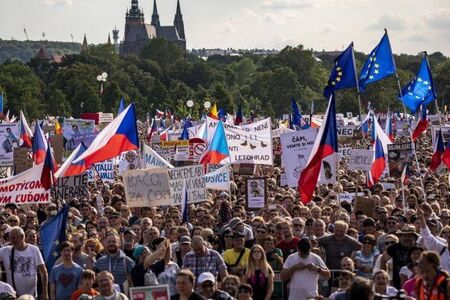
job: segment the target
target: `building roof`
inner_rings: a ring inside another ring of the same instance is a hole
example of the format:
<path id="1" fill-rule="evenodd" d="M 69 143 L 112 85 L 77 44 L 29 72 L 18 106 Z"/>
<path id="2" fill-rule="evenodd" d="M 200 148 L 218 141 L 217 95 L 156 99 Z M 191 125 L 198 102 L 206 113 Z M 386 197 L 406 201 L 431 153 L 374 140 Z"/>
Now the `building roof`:
<path id="1" fill-rule="evenodd" d="M 158 37 L 162 37 L 170 41 L 174 41 L 181 40 L 175 27 L 176 26 L 162 26 L 156 28 L 157 35 Z"/>

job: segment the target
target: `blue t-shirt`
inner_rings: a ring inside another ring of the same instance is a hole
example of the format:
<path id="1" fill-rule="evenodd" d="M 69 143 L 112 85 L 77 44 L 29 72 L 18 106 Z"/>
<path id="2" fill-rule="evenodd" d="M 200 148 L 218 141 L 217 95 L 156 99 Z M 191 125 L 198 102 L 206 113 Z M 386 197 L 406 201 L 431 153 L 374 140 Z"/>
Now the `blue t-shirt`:
<path id="1" fill-rule="evenodd" d="M 67 268 L 63 266 L 63 263 L 57 265 L 52 268 L 50 278 L 50 282 L 55 284 L 56 295 L 56 299 L 70 299 L 72 294 L 78 287 L 79 281 L 83 268 L 78 265 L 74 263 L 74 266 Z"/>

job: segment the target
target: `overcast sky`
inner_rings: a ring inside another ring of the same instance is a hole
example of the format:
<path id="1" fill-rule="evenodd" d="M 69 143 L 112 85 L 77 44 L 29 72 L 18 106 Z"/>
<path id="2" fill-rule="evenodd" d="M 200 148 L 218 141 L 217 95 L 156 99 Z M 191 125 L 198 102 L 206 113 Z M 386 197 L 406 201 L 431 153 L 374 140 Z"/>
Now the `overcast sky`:
<path id="1" fill-rule="evenodd" d="M 389 31 L 393 52 L 414 54 L 426 50 L 430 52 L 440 51 L 450 57 L 450 0 L 205 0 L 180 0 L 185 26 L 188 48 L 273 48 L 280 49 L 287 45 L 303 44 L 307 48 L 313 48 L 317 50 L 340 50 L 354 40 L 356 51 L 369 52 L 380 39 L 386 26 Z M 26 39 L 22 28 L 26 28 L 30 39 L 40 40 L 44 31 L 48 40 L 70 41 L 72 33 L 75 41 L 80 42 L 85 32 L 89 43 L 106 42 L 108 33 L 116 26 L 120 31 L 120 38 L 123 39 L 125 10 L 131 6 L 131 0 L 0 0 L 0 39 Z M 157 0 L 161 25 L 172 25 L 176 7 L 176 0 Z M 153 0 L 138 1 L 145 14 L 146 22 L 150 24 Z"/>

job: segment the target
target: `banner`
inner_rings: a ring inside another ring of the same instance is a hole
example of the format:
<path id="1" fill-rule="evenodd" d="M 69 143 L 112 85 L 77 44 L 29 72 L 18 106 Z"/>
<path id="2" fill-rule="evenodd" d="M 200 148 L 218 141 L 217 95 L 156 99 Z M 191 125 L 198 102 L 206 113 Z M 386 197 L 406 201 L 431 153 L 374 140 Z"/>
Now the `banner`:
<path id="1" fill-rule="evenodd" d="M 70 152 L 74 150 L 82 140 L 84 142 L 86 147 L 88 147 L 96 136 L 95 131 L 95 120 L 73 119 L 64 119 L 63 126 L 63 135 L 66 141 L 65 146 L 65 150 Z"/>
<path id="2" fill-rule="evenodd" d="M 403 143 L 399 144 L 394 144 L 388 145 L 388 153 L 389 177 L 400 178 L 405 164 L 411 165 L 414 158 L 413 145 L 410 143 Z"/>
<path id="3" fill-rule="evenodd" d="M 280 140 L 282 149 L 281 162 L 285 170 L 287 178 L 287 185 L 290 187 L 298 187 L 298 180 L 300 173 L 306 165 L 317 135 L 317 129 L 310 128 L 305 130 L 296 131 L 282 134 Z"/>
<path id="4" fill-rule="evenodd" d="M 339 147 L 338 149 L 339 153 L 338 151 L 339 158 L 346 158 L 350 156 L 352 152 L 352 148 L 350 147 Z"/>
<path id="5" fill-rule="evenodd" d="M 19 204 L 41 204 L 50 203 L 50 190 L 46 191 L 42 186 L 40 180 L 43 167 L 43 163 L 37 166 L 15 176 L 0 180 L 0 207 L 10 203 Z"/>
<path id="6" fill-rule="evenodd" d="M 145 169 L 154 168 L 154 167 L 159 168 L 173 168 L 173 165 L 172 165 L 167 161 L 163 158 L 150 147 L 149 146 L 144 144 L 143 155 L 143 164 Z"/>
<path id="7" fill-rule="evenodd" d="M 352 149 L 351 151 L 351 155 L 349 156 L 348 167 L 351 170 L 355 170 L 370 171 L 372 163 L 373 157 L 373 150 L 356 149 Z"/>
<path id="8" fill-rule="evenodd" d="M 13 166 L 13 149 L 19 146 L 19 128 L 18 123 L 7 123 L 5 124 L 0 124 L 0 141 L 1 145 L 0 150 L 0 166 Z"/>
<path id="9" fill-rule="evenodd" d="M 230 153 L 230 159 L 232 164 L 241 163 L 248 163 L 266 165 L 273 165 L 273 154 L 271 130 L 271 118 L 267 118 L 257 122 L 241 126 L 237 126 L 226 124 L 224 126 Z M 217 120 L 207 117 L 207 134 L 209 141 L 214 136 L 215 130 L 219 120 Z"/>
<path id="10" fill-rule="evenodd" d="M 227 191 L 229 189 L 230 181 L 230 172 L 229 165 L 225 165 L 220 168 L 212 172 L 205 175 L 205 181 L 206 187 L 207 189 L 218 190 L 223 190 Z"/>
<path id="11" fill-rule="evenodd" d="M 186 184 L 186 188 L 188 193 L 188 203 L 195 203 L 207 201 L 206 182 L 205 177 L 204 170 L 202 165 L 195 165 L 193 166 L 181 167 L 168 170 L 169 180 L 171 199 L 172 199 L 171 204 L 174 205 L 181 205 L 183 198 L 183 185 Z"/>
<path id="12" fill-rule="evenodd" d="M 88 174 L 88 178 L 89 182 L 94 182 L 92 181 L 100 179 L 104 182 L 109 182 L 113 183 L 115 182 L 114 177 L 114 166 L 115 164 L 113 159 L 109 159 L 111 160 L 102 161 L 104 162 L 94 164 L 96 170 L 95 172 L 92 168 L 87 171 Z"/>
<path id="13" fill-rule="evenodd" d="M 128 207 L 150 207 L 162 205 L 172 205 L 170 194 L 169 178 L 166 169 L 158 169 L 142 170 L 138 169 L 136 170 L 128 170 L 123 172 L 123 181 Z"/>
<path id="14" fill-rule="evenodd" d="M 84 174 L 75 176 L 65 177 L 61 177 L 57 179 L 56 187 L 53 188 L 53 191 L 55 199 L 66 199 L 85 197 L 89 197 L 88 188 L 88 176 L 85 172 Z"/>
<path id="15" fill-rule="evenodd" d="M 348 125 L 346 126 L 342 126 L 337 128 L 338 136 L 341 137 L 353 137 L 357 127 L 356 125 Z"/>

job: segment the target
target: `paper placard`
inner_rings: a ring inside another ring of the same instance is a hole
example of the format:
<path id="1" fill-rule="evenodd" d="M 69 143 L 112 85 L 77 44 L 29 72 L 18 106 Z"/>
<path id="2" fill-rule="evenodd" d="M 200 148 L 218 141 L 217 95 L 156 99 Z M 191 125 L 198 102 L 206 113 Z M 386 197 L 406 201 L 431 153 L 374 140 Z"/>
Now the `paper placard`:
<path id="1" fill-rule="evenodd" d="M 267 187 L 265 178 L 246 178 L 246 210 L 258 210 L 262 208 L 266 205 L 267 201 L 266 196 L 267 198 Z"/>
<path id="2" fill-rule="evenodd" d="M 68 200 L 72 198 L 88 197 L 88 176 L 85 172 L 84 174 L 75 176 L 65 177 L 61 177 L 57 179 L 57 183 L 55 188 L 53 188 L 53 192 L 56 199 L 61 199 Z"/>
<path id="3" fill-rule="evenodd" d="M 124 171 L 123 176 L 123 181 L 128 207 L 146 207 L 164 205 L 172 205 L 170 194 L 169 177 L 166 169 L 162 169 L 154 168 L 156 169 L 143 170 L 137 169 Z"/>
<path id="4" fill-rule="evenodd" d="M 0 150 L 0 166 L 13 166 L 14 148 L 19 147 L 19 128 L 18 123 L 4 123 L 0 125 L 0 141 L 1 145 Z"/>
<path id="5" fill-rule="evenodd" d="M 183 187 L 185 183 L 188 195 L 188 203 L 197 203 L 207 201 L 206 182 L 205 177 L 204 170 L 202 165 L 195 165 L 193 166 L 181 167 L 177 168 L 169 169 L 165 172 L 168 172 L 170 189 L 171 199 L 171 205 L 181 205 L 183 198 Z"/>
<path id="6" fill-rule="evenodd" d="M 348 165 L 350 170 L 357 170 L 370 171 L 372 165 L 373 157 L 373 150 L 356 149 L 352 149 L 351 151 L 351 155 L 349 157 Z"/>

